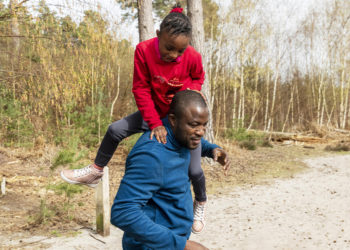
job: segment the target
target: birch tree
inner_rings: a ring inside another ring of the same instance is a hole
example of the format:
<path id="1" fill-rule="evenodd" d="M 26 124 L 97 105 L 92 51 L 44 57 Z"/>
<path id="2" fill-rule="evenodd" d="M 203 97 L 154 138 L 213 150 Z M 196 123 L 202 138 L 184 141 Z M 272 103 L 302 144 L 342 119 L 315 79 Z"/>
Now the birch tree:
<path id="1" fill-rule="evenodd" d="M 154 31 L 154 24 L 152 12 L 152 1 L 150 0 L 138 0 L 138 18 L 139 38 L 140 42 L 146 40 L 147 40 L 155 36 Z"/>
<path id="2" fill-rule="evenodd" d="M 206 51 L 204 45 L 204 34 L 203 13 L 202 0 L 187 0 L 187 4 L 188 16 L 191 22 L 192 26 L 192 46 L 202 55 L 203 59 L 203 65 L 205 70 L 207 69 L 206 60 L 207 54 L 206 56 Z M 207 127 L 206 138 L 210 141 L 214 141 L 213 125 L 212 116 L 212 112 L 211 93 L 209 83 L 207 78 L 206 78 L 202 88 L 202 91 L 206 98 L 208 102 L 210 113 L 209 121 Z"/>

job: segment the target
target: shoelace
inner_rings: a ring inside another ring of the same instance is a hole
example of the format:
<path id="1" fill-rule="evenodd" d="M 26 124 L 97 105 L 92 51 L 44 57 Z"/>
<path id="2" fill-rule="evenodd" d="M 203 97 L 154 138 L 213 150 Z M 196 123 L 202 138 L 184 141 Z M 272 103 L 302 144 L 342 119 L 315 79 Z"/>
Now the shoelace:
<path id="1" fill-rule="evenodd" d="M 85 167 L 81 169 L 76 169 L 74 172 L 74 177 L 80 177 L 88 174 L 92 171 L 91 170 L 90 166 L 86 166 L 88 167 Z"/>
<path id="2" fill-rule="evenodd" d="M 204 218 L 204 210 L 205 206 L 204 205 L 200 205 L 198 202 L 195 206 L 195 210 L 194 213 L 195 211 L 194 218 L 196 220 L 200 220 L 201 222 Z"/>

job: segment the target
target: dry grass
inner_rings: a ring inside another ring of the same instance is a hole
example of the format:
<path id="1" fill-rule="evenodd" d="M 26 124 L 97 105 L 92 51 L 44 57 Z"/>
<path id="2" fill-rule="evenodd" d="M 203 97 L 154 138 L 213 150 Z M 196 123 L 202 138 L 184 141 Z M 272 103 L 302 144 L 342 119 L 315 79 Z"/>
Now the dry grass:
<path id="1" fill-rule="evenodd" d="M 53 187 L 59 187 L 63 182 L 59 176 L 59 171 L 69 166 L 60 166 L 52 171 L 50 167 L 55 156 L 59 152 L 59 148 L 45 146 L 36 148 L 31 150 L 18 148 L 19 149 L 0 148 L 0 163 L 2 167 L 0 171 L 0 177 L 7 177 L 7 194 L 0 197 L 0 234 L 13 236 L 17 233 L 55 236 L 59 235 L 74 234 L 80 227 L 94 227 L 95 210 L 94 190 L 86 187 L 77 192 L 68 199 L 65 193 L 58 194 Z M 300 146 L 285 146 L 274 144 L 272 148 L 264 147 L 259 147 L 254 151 L 242 149 L 236 144 L 225 140 L 217 142 L 230 154 L 232 165 L 227 177 L 224 175 L 220 166 L 216 164 L 212 165 L 204 164 L 204 168 L 206 176 L 208 193 L 213 194 L 227 193 L 239 185 L 256 185 L 267 184 L 276 178 L 291 178 L 307 168 L 302 162 L 303 158 L 335 153 L 324 151 L 324 145 L 313 145 L 314 149 L 304 148 Z M 117 151 L 109 165 L 110 169 L 110 201 L 112 202 L 117 191 L 119 183 L 124 173 L 125 150 Z M 90 152 L 87 158 L 74 164 L 82 164 L 93 159 L 95 152 Z"/>

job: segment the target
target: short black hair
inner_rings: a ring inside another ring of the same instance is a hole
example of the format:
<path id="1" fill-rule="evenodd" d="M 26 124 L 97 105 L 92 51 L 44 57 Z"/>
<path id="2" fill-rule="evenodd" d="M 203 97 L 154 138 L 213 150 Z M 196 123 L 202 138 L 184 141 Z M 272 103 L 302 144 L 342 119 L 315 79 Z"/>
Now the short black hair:
<path id="1" fill-rule="evenodd" d="M 205 98 L 203 94 L 199 91 L 193 90 L 184 90 L 176 93 L 173 98 L 171 103 L 170 106 L 169 114 L 173 114 L 177 117 L 180 117 L 183 113 L 186 107 L 190 107 L 189 106 L 194 104 L 201 107 L 209 109 L 208 108 L 207 103 Z"/>
<path id="2" fill-rule="evenodd" d="M 160 33 L 164 32 L 168 32 L 171 35 L 184 35 L 188 37 L 191 37 L 192 27 L 191 23 L 189 19 L 185 14 L 177 12 L 171 12 L 164 18 L 160 25 Z M 181 4 L 177 4 L 172 8 L 181 8 Z"/>

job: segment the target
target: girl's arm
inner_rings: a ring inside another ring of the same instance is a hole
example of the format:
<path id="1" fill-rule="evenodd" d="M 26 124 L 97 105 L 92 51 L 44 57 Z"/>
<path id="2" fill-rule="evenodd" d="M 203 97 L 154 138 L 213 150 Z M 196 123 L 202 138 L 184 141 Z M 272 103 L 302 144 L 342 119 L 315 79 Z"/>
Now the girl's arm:
<path id="1" fill-rule="evenodd" d="M 145 57 L 141 48 L 137 46 L 135 52 L 134 61 L 134 65 L 133 86 L 132 91 L 134 95 L 137 106 L 142 115 L 143 119 L 146 121 L 150 129 L 152 130 L 157 127 L 163 125 L 159 115 L 155 108 L 155 105 L 152 99 L 150 81 L 151 81 L 149 72 L 147 68 L 147 65 L 144 59 Z"/>

